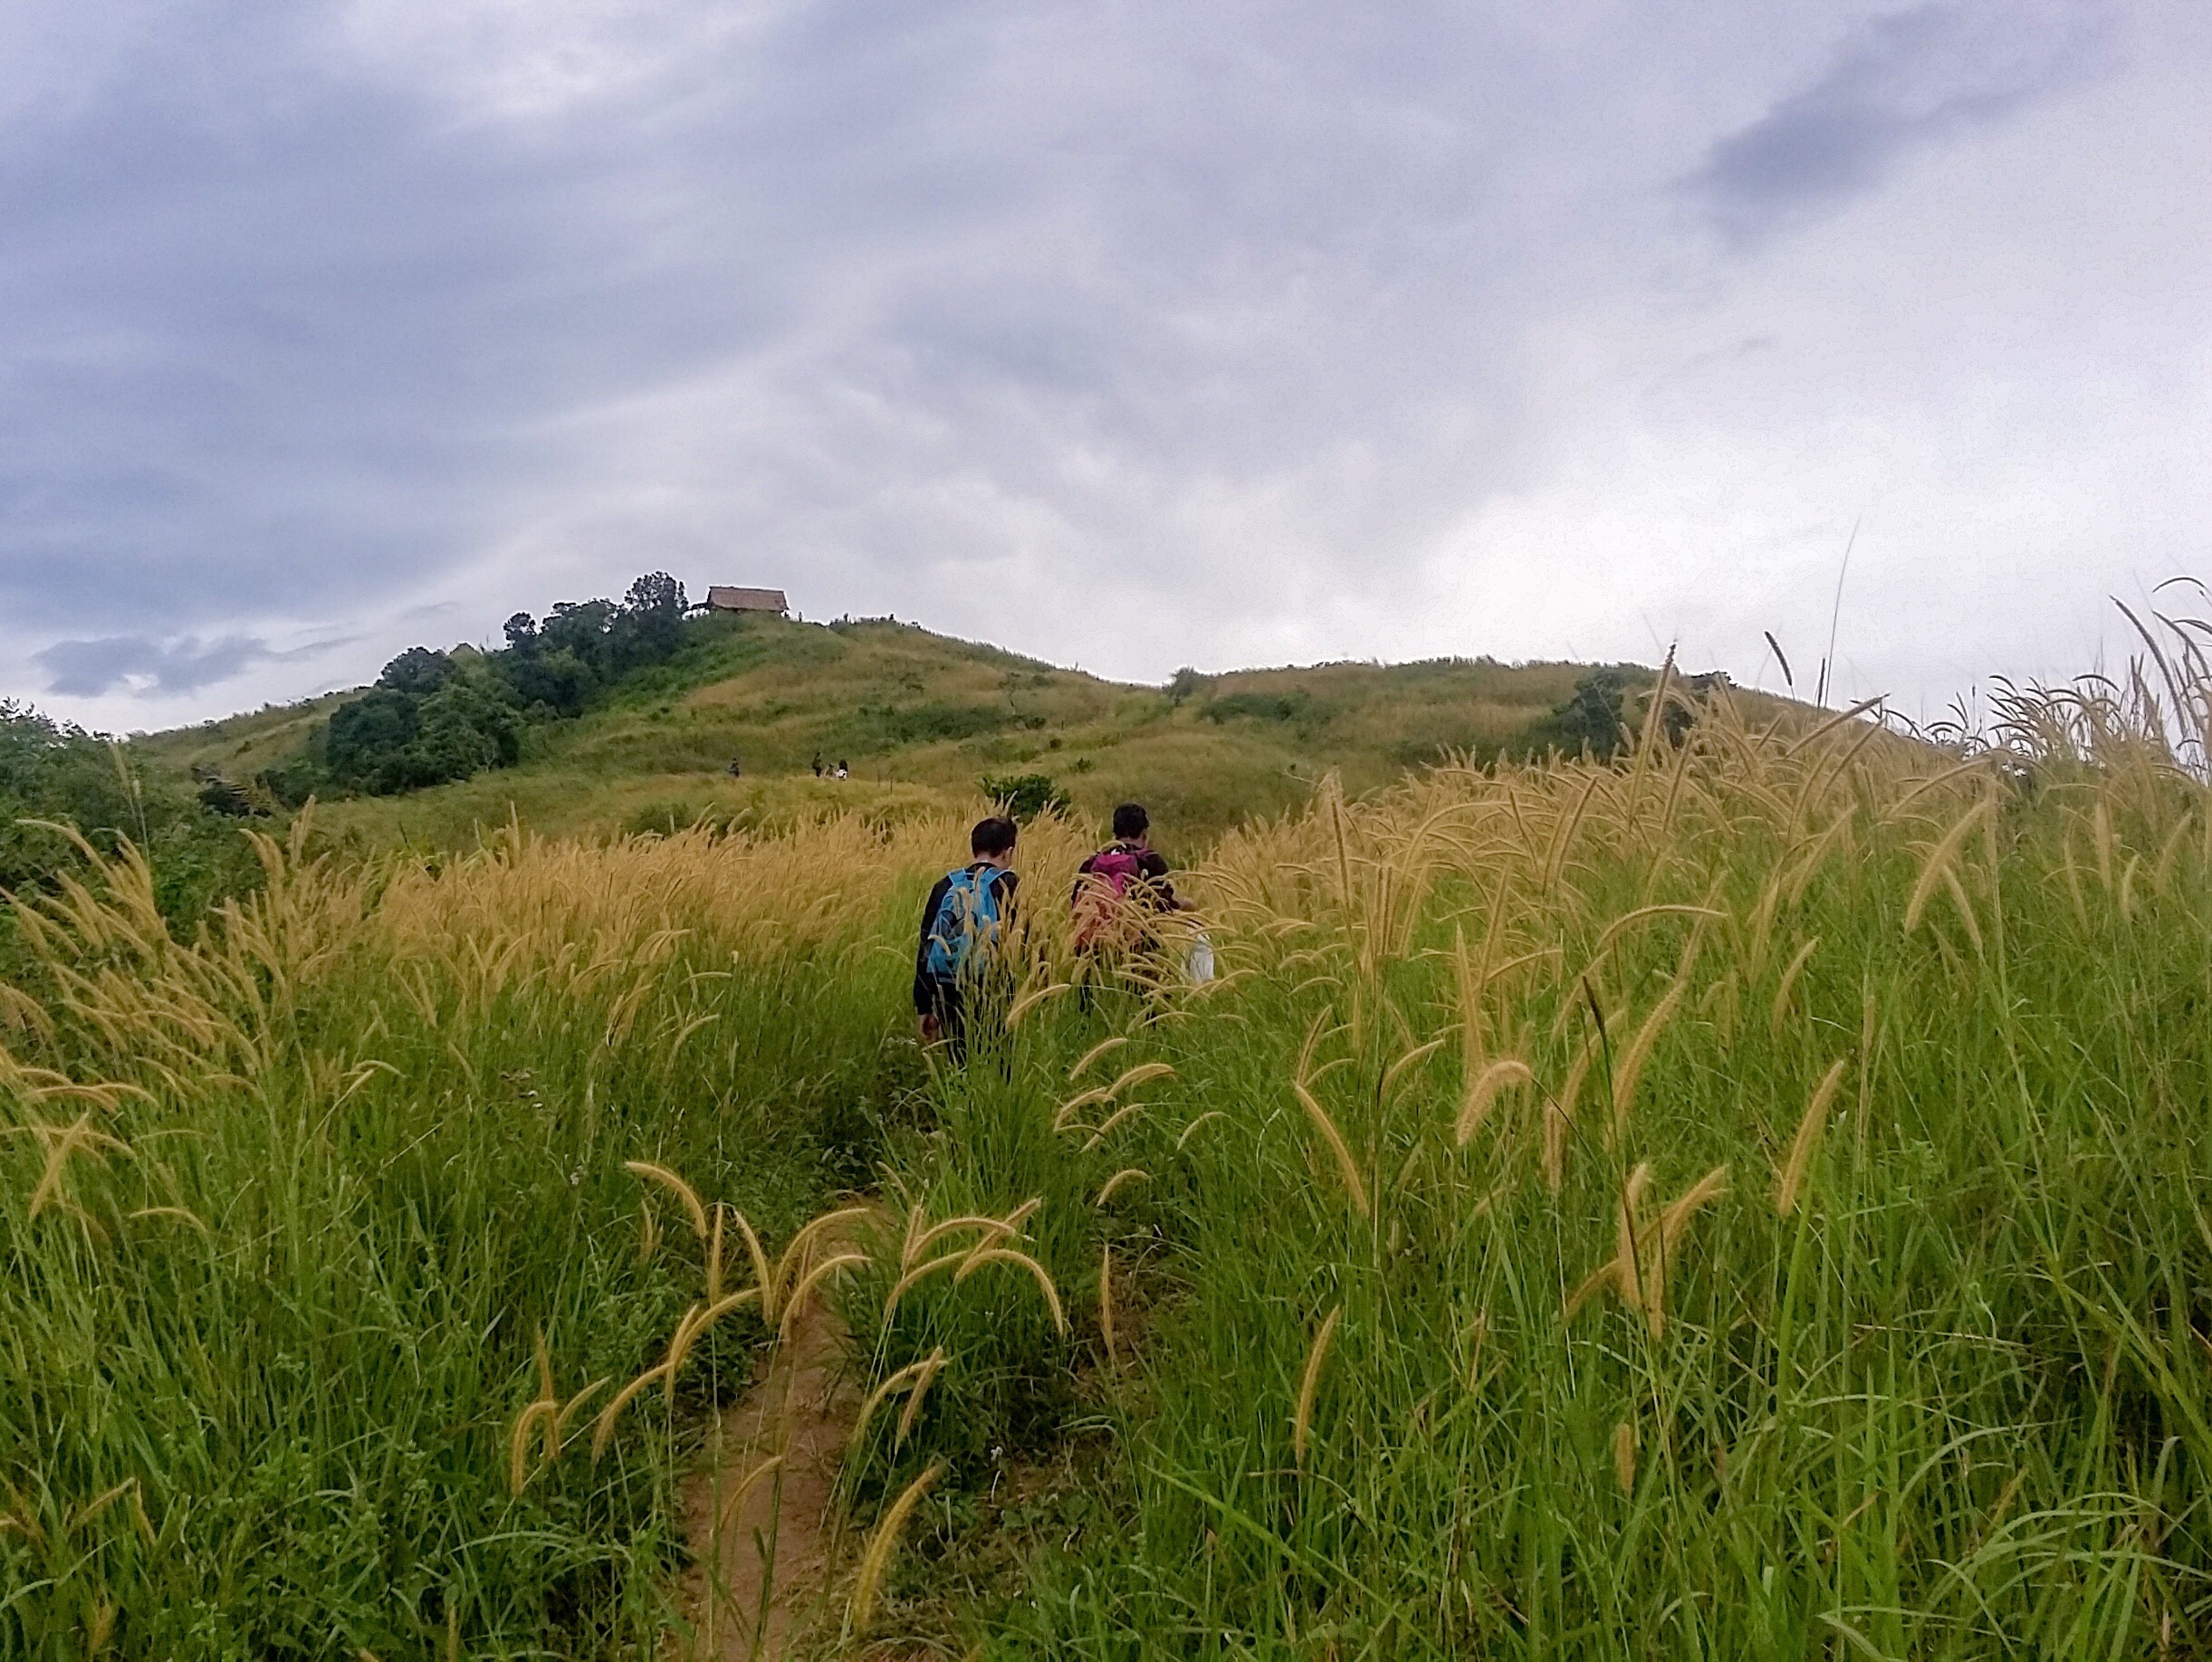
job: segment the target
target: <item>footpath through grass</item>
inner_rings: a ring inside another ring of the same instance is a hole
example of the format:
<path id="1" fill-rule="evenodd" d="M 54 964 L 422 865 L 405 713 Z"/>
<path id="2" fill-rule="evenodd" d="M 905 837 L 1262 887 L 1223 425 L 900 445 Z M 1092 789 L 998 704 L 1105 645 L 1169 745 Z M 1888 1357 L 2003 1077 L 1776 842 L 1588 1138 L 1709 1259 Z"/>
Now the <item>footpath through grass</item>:
<path id="1" fill-rule="evenodd" d="M 1058 898 L 1083 838 L 1049 821 L 1024 834 L 1031 904 L 999 1039 L 964 1069 L 927 1071 L 902 1037 L 910 909 L 965 826 L 832 822 L 789 840 L 685 835 L 584 847 L 514 838 L 437 870 L 273 865 L 268 891 L 196 946 L 162 938 L 129 869 L 43 912 L 44 979 L 7 998 L 0 1175 L 0 1637 L 24 1654 L 648 1654 L 675 1621 L 673 1485 L 697 1404 L 736 1389 L 809 1297 L 839 1299 L 869 1404 L 843 1480 L 859 1540 L 827 1648 L 910 1635 L 991 1656 L 2187 1656 L 2207 1648 L 2212 1460 L 2212 812 L 2149 721 L 2053 721 L 2025 750 L 1959 759 L 1849 721 L 1786 740 L 1719 702 L 1671 746 L 1653 724 L 1628 763 L 1451 770 L 1231 835 L 1192 882 L 1223 977 L 1081 989 Z M 984 1583 L 982 1518 L 1073 1447 L 1082 1474 L 1032 1559 Z M 851 1223 L 800 1227 L 866 1187 L 890 1220 L 849 1250 Z"/>

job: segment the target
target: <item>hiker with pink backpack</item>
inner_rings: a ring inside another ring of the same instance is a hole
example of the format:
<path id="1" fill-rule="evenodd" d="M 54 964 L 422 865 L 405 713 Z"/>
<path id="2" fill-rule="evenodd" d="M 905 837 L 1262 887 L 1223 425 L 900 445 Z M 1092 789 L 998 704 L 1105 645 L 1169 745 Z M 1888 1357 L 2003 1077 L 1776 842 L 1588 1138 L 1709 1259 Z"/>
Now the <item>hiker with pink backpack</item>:
<path id="1" fill-rule="evenodd" d="M 1098 967 L 1114 970 L 1126 967 L 1135 959 L 1158 956 L 1163 949 L 1151 921 L 1160 913 L 1190 910 L 1189 904 L 1174 893 L 1166 861 L 1149 845 L 1149 816 L 1142 805 L 1126 802 L 1115 808 L 1112 824 L 1114 841 L 1083 860 L 1071 898 L 1076 950 Z M 1207 951 L 1206 976 L 1211 975 L 1211 951 Z"/>

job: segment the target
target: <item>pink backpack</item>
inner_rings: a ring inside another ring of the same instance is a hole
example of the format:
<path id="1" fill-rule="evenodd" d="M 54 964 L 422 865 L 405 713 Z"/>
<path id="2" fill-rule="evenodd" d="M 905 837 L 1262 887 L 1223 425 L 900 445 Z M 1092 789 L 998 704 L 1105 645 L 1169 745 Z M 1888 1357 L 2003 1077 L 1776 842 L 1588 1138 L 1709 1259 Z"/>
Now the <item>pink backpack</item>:
<path id="1" fill-rule="evenodd" d="M 1079 877 L 1073 901 L 1075 918 L 1075 946 L 1080 950 L 1128 944 L 1134 931 L 1130 919 L 1129 891 L 1144 874 L 1138 856 L 1116 844 L 1100 851 L 1090 858 L 1087 870 Z"/>

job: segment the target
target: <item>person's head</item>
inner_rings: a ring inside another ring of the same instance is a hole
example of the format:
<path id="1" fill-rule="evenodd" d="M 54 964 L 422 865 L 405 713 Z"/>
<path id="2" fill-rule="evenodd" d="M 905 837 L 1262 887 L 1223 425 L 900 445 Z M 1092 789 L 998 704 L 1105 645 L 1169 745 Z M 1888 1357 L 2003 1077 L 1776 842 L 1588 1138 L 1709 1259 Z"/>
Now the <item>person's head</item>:
<path id="1" fill-rule="evenodd" d="M 1148 834 L 1149 819 L 1145 808 L 1137 803 L 1124 803 L 1114 809 L 1112 823 L 1113 835 L 1119 841 L 1142 842 Z"/>
<path id="2" fill-rule="evenodd" d="M 972 852 L 976 858 L 1003 864 L 1014 849 L 1017 838 L 1017 827 L 1011 819 L 1001 817 L 991 817 L 978 822 L 972 831 Z"/>

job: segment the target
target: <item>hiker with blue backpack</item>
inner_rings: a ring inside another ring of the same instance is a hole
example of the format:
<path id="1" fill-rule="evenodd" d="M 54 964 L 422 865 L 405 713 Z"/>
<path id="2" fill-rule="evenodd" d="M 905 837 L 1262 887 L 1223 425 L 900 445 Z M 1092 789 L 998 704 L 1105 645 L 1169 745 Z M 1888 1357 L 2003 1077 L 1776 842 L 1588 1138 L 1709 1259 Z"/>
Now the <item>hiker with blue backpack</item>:
<path id="1" fill-rule="evenodd" d="M 964 1060 L 969 1007 L 997 944 L 1010 926 L 1018 875 L 1010 868 L 1018 832 L 1010 818 L 995 817 L 980 821 L 972 830 L 972 862 L 937 881 L 924 908 L 913 995 L 924 1044 L 944 1044 L 953 1062 Z"/>

